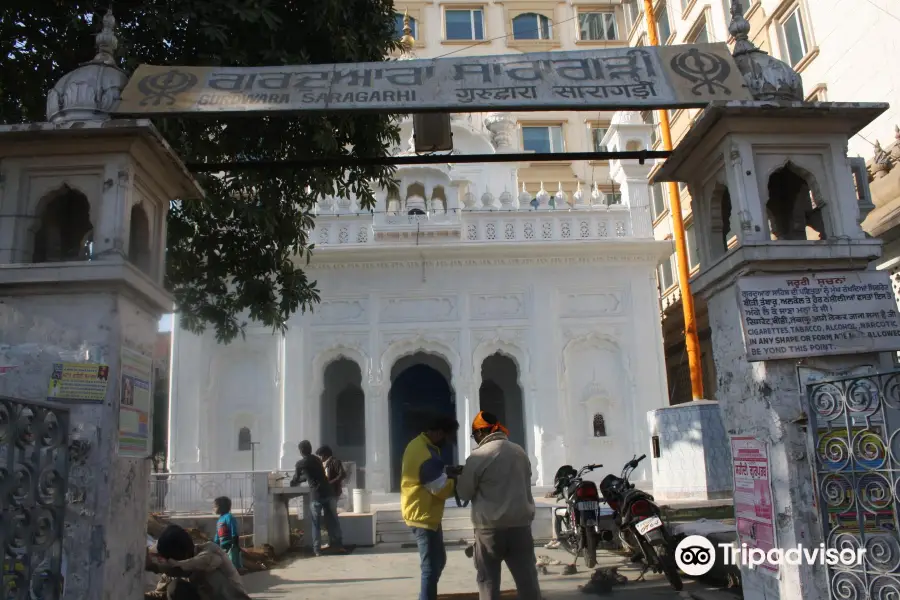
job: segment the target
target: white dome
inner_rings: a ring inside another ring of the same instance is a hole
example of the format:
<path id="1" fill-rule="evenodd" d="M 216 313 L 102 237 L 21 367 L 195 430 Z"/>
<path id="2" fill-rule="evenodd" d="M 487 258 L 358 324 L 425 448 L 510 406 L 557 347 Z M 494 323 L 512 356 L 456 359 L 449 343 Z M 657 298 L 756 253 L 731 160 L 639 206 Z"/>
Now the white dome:
<path id="1" fill-rule="evenodd" d="M 115 20 L 111 12 L 107 11 L 103 19 L 103 29 L 96 39 L 98 53 L 92 61 L 84 64 L 61 78 L 48 93 L 46 115 L 47 121 L 54 123 L 81 121 L 107 120 L 111 111 L 119 104 L 122 90 L 128 82 L 128 76 L 116 64 L 114 56 L 118 43 L 113 31 Z"/>

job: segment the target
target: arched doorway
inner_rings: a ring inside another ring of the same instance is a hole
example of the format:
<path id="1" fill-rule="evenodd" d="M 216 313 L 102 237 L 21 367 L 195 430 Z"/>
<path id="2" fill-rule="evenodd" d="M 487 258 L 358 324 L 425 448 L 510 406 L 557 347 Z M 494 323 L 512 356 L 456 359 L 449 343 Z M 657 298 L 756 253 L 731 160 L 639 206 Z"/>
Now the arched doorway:
<path id="1" fill-rule="evenodd" d="M 320 445 L 330 445 L 335 456 L 342 461 L 353 461 L 357 466 L 357 487 L 364 487 L 364 472 L 366 455 L 365 408 L 365 396 L 362 386 L 362 373 L 358 363 L 341 355 L 325 367 L 323 378 L 324 386 L 321 398 L 321 441 Z M 314 441 L 314 450 L 318 447 Z"/>
<path id="2" fill-rule="evenodd" d="M 441 357 L 430 353 L 419 352 L 399 359 L 393 366 L 391 372 L 391 386 L 389 395 L 391 450 L 391 490 L 397 492 L 400 488 L 400 476 L 403 452 L 410 441 L 425 430 L 435 416 L 444 415 L 455 417 L 456 413 L 454 392 L 451 386 L 451 368 L 447 361 Z M 442 451 L 444 462 L 456 463 L 456 444 L 449 444 Z"/>
<path id="3" fill-rule="evenodd" d="M 482 364 L 482 383 L 479 390 L 480 409 L 493 413 L 508 430 L 510 440 L 527 449 L 527 442 L 525 428 L 525 420 L 522 391 L 518 380 L 519 376 L 517 363 L 508 356 L 498 352 L 486 358 Z"/>

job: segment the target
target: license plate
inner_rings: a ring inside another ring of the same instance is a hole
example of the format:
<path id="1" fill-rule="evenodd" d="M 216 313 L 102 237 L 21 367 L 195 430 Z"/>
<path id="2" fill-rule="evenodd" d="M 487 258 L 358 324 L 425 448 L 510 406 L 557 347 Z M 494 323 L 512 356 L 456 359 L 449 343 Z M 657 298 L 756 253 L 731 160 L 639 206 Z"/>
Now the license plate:
<path id="1" fill-rule="evenodd" d="M 599 510 L 599 502 L 593 501 L 585 501 L 581 502 L 577 502 L 577 509 L 580 511 L 595 510 Z"/>
<path id="2" fill-rule="evenodd" d="M 659 517 L 654 516 L 637 523 L 635 527 L 638 533 L 642 535 L 646 535 L 647 533 L 658 528 L 662 527 L 662 523 Z"/>

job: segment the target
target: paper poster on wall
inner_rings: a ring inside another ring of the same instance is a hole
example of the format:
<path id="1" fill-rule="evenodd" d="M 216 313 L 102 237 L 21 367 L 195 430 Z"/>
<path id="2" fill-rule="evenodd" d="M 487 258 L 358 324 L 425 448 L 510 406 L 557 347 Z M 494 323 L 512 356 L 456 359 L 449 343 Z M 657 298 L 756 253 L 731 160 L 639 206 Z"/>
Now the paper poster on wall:
<path id="1" fill-rule="evenodd" d="M 119 430 L 118 451 L 120 456 L 134 458 L 145 458 L 151 455 L 152 436 L 150 428 L 152 405 L 151 383 L 152 371 L 152 358 L 128 349 L 122 349 L 121 370 L 119 384 Z"/>
<path id="2" fill-rule="evenodd" d="M 47 400 L 62 402 L 101 402 L 105 400 L 109 376 L 109 365 L 94 363 L 54 363 L 48 387 Z"/>
<path id="3" fill-rule="evenodd" d="M 767 447 L 765 442 L 752 437 L 731 436 L 731 445 L 734 469 L 734 511 L 740 544 L 746 544 L 747 548 L 758 548 L 767 553 L 776 546 L 774 519 L 774 507 Z M 778 577 L 778 566 L 765 561 L 758 568 L 761 572 Z"/>

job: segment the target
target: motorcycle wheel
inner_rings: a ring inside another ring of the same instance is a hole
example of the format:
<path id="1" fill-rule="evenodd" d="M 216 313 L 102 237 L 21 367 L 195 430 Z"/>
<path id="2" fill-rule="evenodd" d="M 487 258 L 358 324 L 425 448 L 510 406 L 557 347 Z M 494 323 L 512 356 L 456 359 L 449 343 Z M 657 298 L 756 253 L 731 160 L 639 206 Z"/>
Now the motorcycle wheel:
<path id="1" fill-rule="evenodd" d="M 596 552 L 597 538 L 596 534 L 591 529 L 586 529 L 584 533 L 585 541 L 584 546 L 584 554 L 585 564 L 587 568 L 594 568 L 597 564 Z"/>
<path id="2" fill-rule="evenodd" d="M 577 557 L 579 553 L 579 548 L 575 536 L 568 530 L 562 530 L 562 521 L 558 520 L 555 520 L 555 532 L 556 538 L 560 543 L 560 547 L 561 547 L 572 555 Z"/>
<path id="3" fill-rule="evenodd" d="M 673 555 L 669 547 L 664 541 L 653 547 L 660 567 L 664 575 L 671 586 L 676 591 L 681 591 L 683 587 L 683 583 Z"/>

